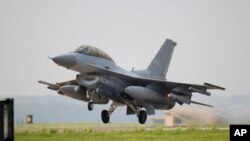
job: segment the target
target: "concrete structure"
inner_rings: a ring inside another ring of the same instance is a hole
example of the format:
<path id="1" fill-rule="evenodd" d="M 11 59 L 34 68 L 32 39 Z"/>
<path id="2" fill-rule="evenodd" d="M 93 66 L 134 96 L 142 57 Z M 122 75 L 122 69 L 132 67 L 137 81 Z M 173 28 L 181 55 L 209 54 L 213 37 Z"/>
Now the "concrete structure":
<path id="1" fill-rule="evenodd" d="M 165 124 L 163 125 L 170 127 L 176 126 L 180 126 L 182 122 L 182 120 L 173 115 L 169 113 L 167 113 L 165 117 Z"/>
<path id="2" fill-rule="evenodd" d="M 154 125 L 163 125 L 167 127 L 170 127 L 183 126 L 182 121 L 181 119 L 170 113 L 166 113 L 166 115 L 159 117 L 155 117 L 151 118 L 152 121 Z"/>
<path id="3" fill-rule="evenodd" d="M 32 124 L 33 122 L 33 116 L 31 115 L 27 115 L 26 120 L 26 124 Z"/>
<path id="4" fill-rule="evenodd" d="M 0 141 L 14 141 L 14 109 L 13 111 L 14 103 L 13 105 L 14 101 L 13 99 L 1 99 L 0 102 Z"/>
<path id="5" fill-rule="evenodd" d="M 216 125 L 228 125 L 227 119 L 225 119 L 222 115 L 211 108 L 203 108 L 199 107 L 195 108 L 183 107 L 179 107 L 173 110 L 167 111 L 167 113 L 161 116 L 153 117 L 151 119 L 153 124 L 163 125 L 168 127 L 183 126 L 195 126 L 204 127 Z"/>

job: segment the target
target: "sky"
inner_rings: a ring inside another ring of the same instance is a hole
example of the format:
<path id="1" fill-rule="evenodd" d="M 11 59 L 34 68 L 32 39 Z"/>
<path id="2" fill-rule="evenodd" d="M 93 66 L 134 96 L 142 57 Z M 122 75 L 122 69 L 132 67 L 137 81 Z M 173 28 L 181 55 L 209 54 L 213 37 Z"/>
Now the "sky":
<path id="1" fill-rule="evenodd" d="M 0 0 L 0 88 L 2 96 L 43 95 L 56 93 L 46 89 L 46 87 L 37 83 L 38 80 L 43 80 L 51 82 L 59 82 L 67 80 L 74 79 L 77 73 L 58 66 L 47 58 L 75 50 L 79 46 L 83 44 L 91 45 L 99 48 L 105 51 L 115 60 L 116 64 L 128 70 L 135 69 L 145 69 L 153 58 L 167 37 L 177 42 L 167 76 L 167 80 L 171 81 L 200 84 L 207 82 L 225 87 L 226 91 L 215 91 L 212 93 L 226 96 L 235 95 L 249 95 L 250 91 L 250 81 L 249 77 L 250 69 L 250 49 L 249 45 L 250 39 L 250 0 L 128 0 L 73 0 Z"/>

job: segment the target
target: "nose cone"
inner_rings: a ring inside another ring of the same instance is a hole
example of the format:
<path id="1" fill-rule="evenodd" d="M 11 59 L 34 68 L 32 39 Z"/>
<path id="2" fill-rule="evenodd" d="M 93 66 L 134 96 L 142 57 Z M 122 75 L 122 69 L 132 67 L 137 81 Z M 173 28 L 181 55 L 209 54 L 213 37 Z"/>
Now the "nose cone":
<path id="1" fill-rule="evenodd" d="M 73 54 L 62 54 L 64 55 L 60 55 L 53 58 L 52 59 L 55 63 L 61 66 L 68 68 L 73 67 L 76 63 L 76 56 Z"/>

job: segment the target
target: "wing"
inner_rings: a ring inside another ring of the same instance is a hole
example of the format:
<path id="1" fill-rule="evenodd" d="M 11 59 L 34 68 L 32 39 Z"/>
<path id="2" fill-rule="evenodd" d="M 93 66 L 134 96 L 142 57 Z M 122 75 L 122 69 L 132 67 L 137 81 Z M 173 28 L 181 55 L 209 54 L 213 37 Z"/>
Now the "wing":
<path id="1" fill-rule="evenodd" d="M 214 106 L 194 101 L 191 100 L 192 94 L 193 92 L 206 95 L 209 96 L 212 94 L 206 90 L 211 89 L 216 89 L 225 90 L 225 88 L 214 85 L 208 83 L 204 83 L 204 85 L 191 84 L 185 83 L 180 83 L 167 81 L 161 80 L 152 79 L 144 78 L 132 72 L 130 74 L 129 72 L 113 71 L 112 69 L 105 67 L 103 68 L 90 65 L 88 65 L 98 71 L 99 74 L 110 75 L 115 76 L 125 81 L 127 81 L 135 85 L 143 85 L 145 86 L 149 84 L 155 84 L 160 86 L 165 89 L 169 92 L 173 92 L 168 96 L 172 96 L 173 99 L 177 102 L 182 105 L 184 103 L 189 105 L 191 103 L 205 106 L 212 107 Z"/>
<path id="2" fill-rule="evenodd" d="M 38 83 L 46 85 L 48 85 L 48 87 L 47 88 L 52 90 L 59 91 L 60 87 L 66 85 L 78 85 L 78 84 L 75 80 L 71 80 L 58 83 L 52 84 L 51 83 L 39 80 Z"/>
<path id="3" fill-rule="evenodd" d="M 204 83 L 204 85 L 202 85 L 183 83 L 173 82 L 161 80 L 144 78 L 132 72 L 130 73 L 126 72 L 114 71 L 111 69 L 104 67 L 103 68 L 95 66 L 88 64 L 89 66 L 94 68 L 96 70 L 101 74 L 110 75 L 112 75 L 129 82 L 138 85 L 138 84 L 145 85 L 153 83 L 166 87 L 169 89 L 173 89 L 177 87 L 182 87 L 189 88 L 191 91 L 207 95 L 209 95 L 211 94 L 205 91 L 208 89 L 218 89 L 225 90 L 225 88 L 214 85 L 208 83 Z"/>

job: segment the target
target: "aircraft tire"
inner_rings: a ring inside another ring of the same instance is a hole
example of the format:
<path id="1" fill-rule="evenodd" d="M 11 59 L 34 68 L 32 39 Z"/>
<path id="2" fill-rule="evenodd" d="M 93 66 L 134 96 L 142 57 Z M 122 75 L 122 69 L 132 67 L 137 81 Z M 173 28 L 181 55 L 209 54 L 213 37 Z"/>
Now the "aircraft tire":
<path id="1" fill-rule="evenodd" d="M 147 119 L 147 115 L 146 111 L 143 110 L 139 112 L 138 119 L 140 124 L 144 124 L 145 123 Z"/>
<path id="2" fill-rule="evenodd" d="M 103 123 L 109 123 L 110 118 L 109 114 L 107 110 L 103 110 L 101 114 L 102 119 Z"/>
<path id="3" fill-rule="evenodd" d="M 89 102 L 88 105 L 88 110 L 91 111 L 93 110 L 94 106 L 93 102 Z"/>

